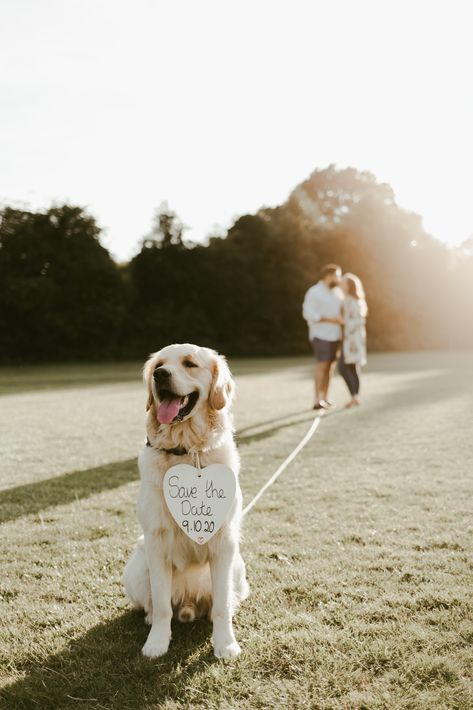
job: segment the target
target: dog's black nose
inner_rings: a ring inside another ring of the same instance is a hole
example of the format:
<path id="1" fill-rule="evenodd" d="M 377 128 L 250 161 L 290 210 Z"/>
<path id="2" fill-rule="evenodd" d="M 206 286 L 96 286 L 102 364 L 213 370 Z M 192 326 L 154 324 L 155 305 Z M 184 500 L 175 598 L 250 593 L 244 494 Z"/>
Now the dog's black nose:
<path id="1" fill-rule="evenodd" d="M 161 383 L 166 381 L 170 378 L 171 374 L 169 371 L 162 367 L 158 367 L 160 368 L 155 369 L 153 375 L 154 379 L 158 382 L 162 382 Z"/>

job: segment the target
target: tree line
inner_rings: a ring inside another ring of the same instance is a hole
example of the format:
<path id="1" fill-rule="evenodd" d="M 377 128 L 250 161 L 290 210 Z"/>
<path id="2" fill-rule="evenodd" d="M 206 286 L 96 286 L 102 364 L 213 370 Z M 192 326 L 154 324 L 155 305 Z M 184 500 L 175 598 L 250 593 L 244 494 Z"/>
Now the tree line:
<path id="1" fill-rule="evenodd" d="M 473 347 L 470 310 L 473 303 L 473 239 L 453 251 L 425 232 L 419 216 L 399 208 L 389 185 L 379 183 L 371 173 L 330 167 L 316 171 L 294 190 L 284 204 L 239 217 L 223 237 L 211 237 L 205 245 L 186 242 L 179 218 L 165 206 L 157 211 L 150 233 L 141 241 L 139 253 L 126 264 L 117 264 L 100 241 L 100 228 L 84 208 L 65 204 L 38 211 L 5 207 L 0 211 L 0 359 L 2 363 L 139 358 L 170 342 L 199 342 L 229 354 L 243 356 L 309 353 L 306 326 L 300 313 L 304 292 L 317 280 L 321 267 L 330 261 L 362 277 L 369 306 L 368 333 L 370 350 L 458 348 Z"/>

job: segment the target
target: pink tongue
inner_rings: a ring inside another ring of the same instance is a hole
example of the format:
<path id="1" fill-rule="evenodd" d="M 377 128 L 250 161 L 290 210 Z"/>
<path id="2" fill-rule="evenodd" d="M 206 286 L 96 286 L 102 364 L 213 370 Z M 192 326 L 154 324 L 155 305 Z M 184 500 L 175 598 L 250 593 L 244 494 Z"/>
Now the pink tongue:
<path id="1" fill-rule="evenodd" d="M 157 413 L 157 419 L 160 423 L 167 424 L 171 423 L 178 413 L 180 407 L 181 397 L 175 398 L 163 401 L 159 406 Z"/>

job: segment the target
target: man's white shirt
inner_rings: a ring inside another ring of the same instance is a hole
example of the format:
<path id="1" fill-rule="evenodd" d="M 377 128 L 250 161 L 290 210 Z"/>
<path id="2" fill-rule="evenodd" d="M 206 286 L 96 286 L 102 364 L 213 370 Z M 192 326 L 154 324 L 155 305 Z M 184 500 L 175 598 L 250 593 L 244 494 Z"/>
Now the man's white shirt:
<path id="1" fill-rule="evenodd" d="M 342 334 L 341 326 L 337 324 L 325 322 L 320 322 L 320 318 L 335 318 L 341 316 L 341 309 L 344 297 L 342 291 L 339 287 L 329 288 L 322 280 L 307 290 L 303 304 L 303 317 L 307 321 L 309 329 L 309 339 L 317 338 L 328 341 L 336 341 L 341 340 Z"/>

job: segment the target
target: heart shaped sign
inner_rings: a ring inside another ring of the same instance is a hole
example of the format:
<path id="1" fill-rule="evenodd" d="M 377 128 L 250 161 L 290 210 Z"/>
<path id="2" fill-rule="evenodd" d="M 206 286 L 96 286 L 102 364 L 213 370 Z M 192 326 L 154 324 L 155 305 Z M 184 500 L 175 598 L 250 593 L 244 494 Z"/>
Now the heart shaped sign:
<path id="1" fill-rule="evenodd" d="M 232 469 L 223 464 L 212 464 L 200 470 L 188 464 L 178 464 L 168 469 L 163 480 L 163 490 L 168 509 L 179 526 L 188 536 L 192 540 L 199 544 L 204 544 L 210 540 L 220 528 L 225 520 L 235 499 L 236 487 L 236 477 Z"/>

